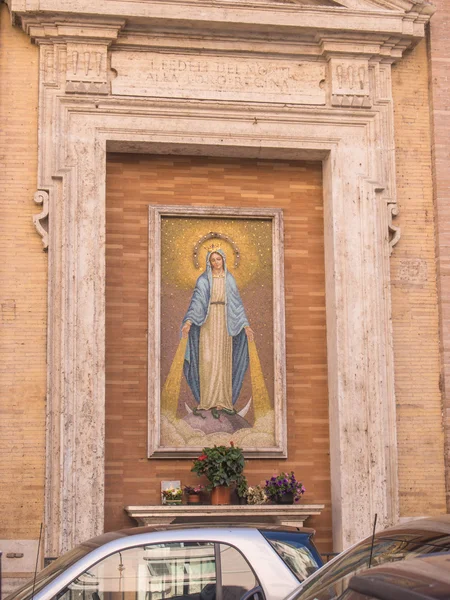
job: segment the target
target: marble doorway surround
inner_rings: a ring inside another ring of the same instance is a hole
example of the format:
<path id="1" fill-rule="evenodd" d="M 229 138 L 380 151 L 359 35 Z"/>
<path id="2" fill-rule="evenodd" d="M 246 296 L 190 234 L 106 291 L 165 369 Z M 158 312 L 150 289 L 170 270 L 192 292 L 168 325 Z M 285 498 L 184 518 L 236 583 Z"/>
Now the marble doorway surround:
<path id="1" fill-rule="evenodd" d="M 46 555 L 55 556 L 103 530 L 105 363 L 105 179 L 106 151 L 321 160 L 323 164 L 327 329 L 331 449 L 332 502 L 335 549 L 339 550 L 369 532 L 375 512 L 382 527 L 398 519 L 398 497 L 393 356 L 392 351 L 389 254 L 400 234 L 392 219 L 397 214 L 390 68 L 406 49 L 420 40 L 433 10 L 422 0 L 319 0 L 284 2 L 273 0 L 152 0 L 9 0 L 12 17 L 40 47 L 39 162 L 37 202 L 43 206 L 35 221 L 49 252 Z"/>

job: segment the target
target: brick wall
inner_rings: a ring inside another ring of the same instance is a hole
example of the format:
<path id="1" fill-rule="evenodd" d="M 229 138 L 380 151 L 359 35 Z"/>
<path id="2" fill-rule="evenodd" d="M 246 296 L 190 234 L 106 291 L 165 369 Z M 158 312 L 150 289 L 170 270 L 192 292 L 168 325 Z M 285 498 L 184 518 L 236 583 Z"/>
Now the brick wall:
<path id="1" fill-rule="evenodd" d="M 330 491 L 324 276 L 321 164 L 308 163 L 213 159 L 198 157 L 168 157 L 125 155 L 110 155 L 107 165 L 107 213 L 106 380 L 106 530 L 130 524 L 122 508 L 128 504 L 159 503 L 160 480 L 181 479 L 183 483 L 196 482 L 196 476 L 190 473 L 191 462 L 187 460 L 147 460 L 147 339 L 147 207 L 149 203 L 243 206 L 270 206 L 284 208 L 285 238 L 288 425 L 288 460 L 249 460 L 246 470 L 250 484 L 258 483 L 274 471 L 293 469 L 307 488 L 306 502 L 326 504 L 327 509 L 323 515 L 307 524 L 319 528 L 318 543 L 324 551 L 331 548 Z M 267 199 L 264 204 L 259 200 L 263 194 Z"/>
<path id="2" fill-rule="evenodd" d="M 5 4 L 0 4 L 0 140 L 1 154 L 0 177 L 1 214 L 0 225 L 0 257 L 0 384 L 1 390 L 0 415 L 0 548 L 3 552 L 3 592 L 16 583 L 16 576 L 34 569 L 36 543 L 43 514 L 46 359 L 46 328 L 47 258 L 32 222 L 32 215 L 41 211 L 32 200 L 36 187 L 37 147 L 38 50 L 23 32 L 11 26 L 9 13 Z M 12 549 L 10 539 L 25 541 L 18 545 L 25 558 L 7 560 L 5 554 Z"/>
<path id="3" fill-rule="evenodd" d="M 436 215 L 437 241 L 436 248 L 440 317 L 441 367 L 442 373 L 441 386 L 444 398 L 444 423 L 446 435 L 446 448 L 445 452 L 446 474 L 447 510 L 450 511 L 450 344 L 450 258 L 449 254 L 450 240 L 450 39 L 449 35 L 450 17 L 450 3 L 446 0 L 434 0 L 437 11 L 431 22 L 429 45 L 429 75 L 432 105 L 432 143 L 434 179 L 434 196 Z"/>
<path id="4" fill-rule="evenodd" d="M 430 142 L 430 120 L 426 45 L 424 40 L 399 63 L 393 67 L 393 85 L 395 108 L 395 128 L 398 201 L 401 215 L 396 219 L 402 230 L 402 236 L 393 253 L 391 263 L 395 372 L 399 460 L 400 516 L 412 516 L 445 512 L 445 492 L 441 394 L 439 387 L 439 344 L 435 252 L 435 225 L 434 218 Z"/>

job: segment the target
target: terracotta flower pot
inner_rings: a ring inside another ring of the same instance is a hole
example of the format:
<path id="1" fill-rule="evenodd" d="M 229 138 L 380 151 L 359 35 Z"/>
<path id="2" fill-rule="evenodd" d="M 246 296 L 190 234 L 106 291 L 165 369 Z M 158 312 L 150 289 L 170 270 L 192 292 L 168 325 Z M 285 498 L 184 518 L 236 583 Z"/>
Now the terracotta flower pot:
<path id="1" fill-rule="evenodd" d="M 189 494 L 187 497 L 187 503 L 190 504 L 200 504 L 201 498 L 199 494 Z"/>
<path id="2" fill-rule="evenodd" d="M 225 505 L 230 504 L 231 491 L 229 486 L 216 486 L 211 492 L 211 505 Z"/>

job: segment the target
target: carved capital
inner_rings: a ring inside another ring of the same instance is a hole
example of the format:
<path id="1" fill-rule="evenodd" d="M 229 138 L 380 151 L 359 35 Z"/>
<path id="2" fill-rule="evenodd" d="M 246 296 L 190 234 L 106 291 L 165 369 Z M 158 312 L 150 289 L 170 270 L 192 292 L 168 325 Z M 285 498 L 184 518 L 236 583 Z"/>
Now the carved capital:
<path id="1" fill-rule="evenodd" d="M 67 48 L 66 73 L 66 93 L 101 94 L 109 94 L 109 89 L 107 74 L 107 52 L 108 46 L 104 44 L 68 43 Z"/>
<path id="2" fill-rule="evenodd" d="M 41 236 L 43 245 L 43 249 L 45 252 L 48 248 L 48 235 L 49 237 L 48 228 L 49 204 L 49 194 L 47 190 L 38 190 L 34 195 L 34 201 L 38 204 L 42 205 L 42 211 L 38 214 L 33 216 L 33 222 L 39 235 Z"/>
<path id="3" fill-rule="evenodd" d="M 329 67 L 329 79 L 331 82 L 331 102 L 332 106 L 337 106 L 357 108 L 370 108 L 372 104 L 370 92 L 369 75 L 369 67 L 368 60 L 364 59 L 355 59 L 331 58 L 328 63 Z"/>

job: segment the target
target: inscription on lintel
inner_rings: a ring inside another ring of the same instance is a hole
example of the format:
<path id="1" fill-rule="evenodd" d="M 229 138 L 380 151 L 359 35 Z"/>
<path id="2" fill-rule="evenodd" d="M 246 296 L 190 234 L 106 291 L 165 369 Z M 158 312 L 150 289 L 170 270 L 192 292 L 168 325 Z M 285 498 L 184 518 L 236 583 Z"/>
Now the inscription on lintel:
<path id="1" fill-rule="evenodd" d="M 172 54 L 165 54 L 153 52 L 134 52 L 118 51 L 111 54 L 111 66 L 118 75 L 112 82 L 112 94 L 119 95 L 148 96 L 250 101 L 321 105 L 325 105 L 325 64 L 294 60 L 279 60 L 260 58 L 250 58 Z"/>

